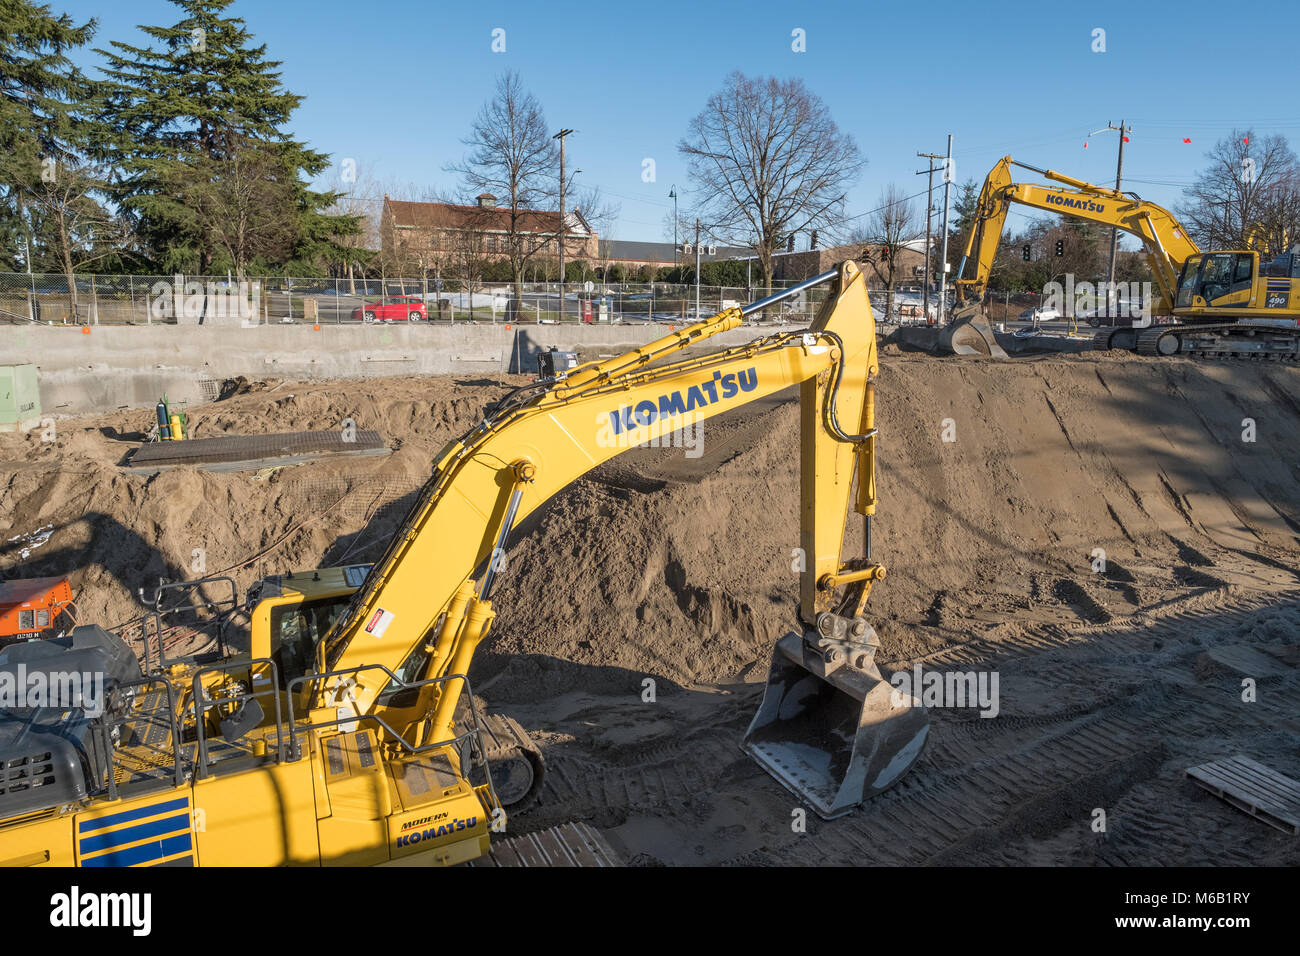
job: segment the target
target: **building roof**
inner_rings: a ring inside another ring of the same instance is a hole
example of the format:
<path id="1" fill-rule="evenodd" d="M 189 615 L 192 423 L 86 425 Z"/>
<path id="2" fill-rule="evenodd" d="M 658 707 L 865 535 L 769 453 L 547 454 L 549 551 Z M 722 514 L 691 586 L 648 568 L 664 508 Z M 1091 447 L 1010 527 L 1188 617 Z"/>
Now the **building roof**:
<path id="1" fill-rule="evenodd" d="M 652 262 L 675 262 L 674 244 L 670 242 L 656 242 L 625 240 L 602 240 L 600 250 L 603 257 L 611 259 Z M 718 246 L 716 255 L 701 255 L 701 261 L 715 261 L 736 258 L 742 258 L 754 255 L 752 250 L 739 247 Z M 694 253 L 687 254 L 677 253 L 676 260 L 685 261 L 694 259 Z"/>
<path id="2" fill-rule="evenodd" d="M 406 201 L 387 199 L 394 227 L 426 229 L 468 229 L 482 231 L 508 231 L 510 219 L 510 206 L 488 206 Z M 559 231 L 560 218 L 557 210 L 530 210 L 520 211 L 519 230 L 530 233 L 553 234 Z M 570 234 L 589 234 L 591 229 L 577 209 L 566 213 Z"/>

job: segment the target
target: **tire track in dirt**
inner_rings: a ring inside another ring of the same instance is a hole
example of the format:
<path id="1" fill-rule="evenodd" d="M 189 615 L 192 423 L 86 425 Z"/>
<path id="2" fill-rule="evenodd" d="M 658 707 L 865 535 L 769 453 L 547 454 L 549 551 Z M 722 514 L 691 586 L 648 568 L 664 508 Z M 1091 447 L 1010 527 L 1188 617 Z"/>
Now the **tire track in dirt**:
<path id="1" fill-rule="evenodd" d="M 1280 715 L 1274 706 L 1241 712 L 1231 695 L 1198 686 L 1184 659 L 1208 647 L 1240 640 L 1222 621 L 1229 613 L 1245 624 L 1276 605 L 1276 595 L 1215 593 L 1191 598 L 1143 626 L 1052 627 L 997 642 L 980 641 L 925 656 L 926 667 L 1010 667 L 1007 679 L 1024 676 L 1065 688 L 1093 687 L 1102 668 L 1129 654 L 1149 654 L 1156 679 L 1139 693 L 1127 685 L 1107 688 L 1098 697 L 1044 714 L 1006 714 L 992 720 L 935 711 L 930 742 L 919 763 L 898 786 L 873 799 L 866 810 L 828 824 L 810 819 L 809 834 L 771 840 L 771 845 L 725 861 L 732 864 L 1057 862 L 1159 863 L 1161 848 L 1174 844 L 1187 861 L 1246 862 L 1260 855 L 1249 827 L 1232 847 L 1214 842 L 1214 829 L 1229 809 L 1208 804 L 1185 826 L 1155 794 L 1177 785 L 1155 777 L 1187 743 L 1214 739 L 1228 725 L 1239 733 L 1268 731 Z M 709 727 L 603 756 L 574 747 L 547 752 L 549 776 L 543 812 L 532 811 L 520 822 L 530 830 L 576 814 L 615 827 L 632 814 L 668 812 L 679 819 L 703 818 L 709 805 L 732 788 L 773 790 L 776 786 L 738 750 L 740 736 L 759 694 L 735 696 L 719 709 Z M 1115 825 L 1097 840 L 1089 829 L 1090 813 L 1095 806 L 1107 806 Z M 1025 833 L 1042 834 L 1047 840 L 1026 842 Z"/>

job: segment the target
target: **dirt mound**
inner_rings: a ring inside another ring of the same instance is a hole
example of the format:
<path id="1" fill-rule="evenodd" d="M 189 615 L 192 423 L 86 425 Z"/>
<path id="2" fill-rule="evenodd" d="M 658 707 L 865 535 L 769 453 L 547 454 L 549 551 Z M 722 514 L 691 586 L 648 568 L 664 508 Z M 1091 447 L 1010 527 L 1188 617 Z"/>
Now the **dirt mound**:
<path id="1" fill-rule="evenodd" d="M 887 659 L 910 659 L 1001 627 L 1013 629 L 1044 622 L 1102 623 L 1190 590 L 1237 584 L 1292 584 L 1300 501 L 1294 462 L 1300 459 L 1300 373 L 1288 367 L 1138 361 L 1105 357 L 962 363 L 900 356 L 884 364 L 879 385 L 881 507 L 874 526 L 875 554 L 891 571 L 868 605 Z M 58 421 L 52 443 L 38 434 L 0 436 L 0 454 L 8 461 L 0 505 L 5 540 L 0 572 L 29 575 L 73 572 L 83 618 L 114 623 L 139 613 L 138 589 L 233 567 L 241 589 L 262 573 L 375 557 L 423 481 L 436 450 L 480 420 L 484 406 L 522 379 L 468 380 L 451 377 L 320 384 L 279 383 L 189 411 L 194 437 L 291 429 L 377 428 L 395 451 L 388 459 L 321 462 L 265 473 L 219 474 L 183 469 L 148 478 L 123 475 L 117 466 L 152 423 L 148 410 Z M 542 654 L 585 664 L 620 667 L 685 683 L 761 678 L 772 642 L 795 624 L 798 485 L 796 405 L 786 397 L 705 425 L 700 458 L 678 449 L 634 449 L 558 495 L 517 538 L 497 591 L 500 616 L 488 655 Z M 849 552 L 861 548 L 860 521 L 850 522 Z M 26 538 L 50 531 L 35 550 Z"/>
<path id="2" fill-rule="evenodd" d="M 119 466 L 147 434 L 153 420 L 150 410 L 56 420 L 53 434 L 1 435 L 0 528 L 7 529 L 0 544 L 0 575 L 19 576 L 71 573 L 80 619 L 109 625 L 122 623 L 143 613 L 138 591 L 151 593 L 161 576 L 174 581 L 230 571 L 242 592 L 261 575 L 356 560 L 373 560 L 429 473 L 430 462 L 439 449 L 480 421 L 484 405 L 520 382 L 445 377 L 322 384 L 280 383 L 188 410 L 192 438 L 288 430 L 333 430 L 350 420 L 359 428 L 377 428 L 394 452 L 383 459 L 322 461 L 279 470 L 224 474 L 184 468 L 145 477 L 124 474 Z M 39 531 L 40 545 L 32 548 L 30 538 Z"/>
<path id="3" fill-rule="evenodd" d="M 774 640 L 795 625 L 798 409 L 783 395 L 706 423 L 701 448 L 633 449 L 568 488 L 519 528 L 493 597 L 499 618 L 474 667 L 476 689 L 531 730 L 551 767 L 542 803 L 513 824 L 528 831 L 577 817 L 600 825 L 626 858 L 641 863 L 1043 863 L 1296 865 L 1296 843 L 1188 784 L 1185 768 L 1242 751 L 1295 778 L 1300 614 L 1300 370 L 1284 366 L 1153 361 L 1110 355 L 967 362 L 891 354 L 879 378 L 880 510 L 873 527 L 874 555 L 890 569 L 867 605 L 887 665 L 993 669 L 1004 681 L 998 720 L 957 709 L 932 709 L 930 742 L 906 780 L 858 813 L 794 837 L 789 826 L 792 799 L 736 747 L 755 706 Z M 182 469 L 147 478 L 123 474 L 119 465 L 152 424 L 149 411 L 59 420 L 54 437 L 0 435 L 0 575 L 72 573 L 81 619 L 114 625 L 142 613 L 138 589 L 232 568 L 241 590 L 262 574 L 376 558 L 425 480 L 436 451 L 474 425 L 486 404 L 523 380 L 394 379 L 329 384 L 235 383 L 230 398 L 189 411 L 195 436 L 358 426 L 379 429 L 393 450 L 388 458 L 323 461 L 262 473 L 218 474 Z M 1096 806 L 1106 807 L 1115 827 L 1100 841 L 1087 825 Z M 1241 706 L 1241 676 L 1259 678 L 1259 702 Z M 848 553 L 860 553 L 861 521 L 850 521 Z"/>
<path id="4" fill-rule="evenodd" d="M 891 572 L 867 605 L 886 659 L 908 659 L 983 635 L 996 626 L 1009 633 L 1040 623 L 1102 623 L 1202 588 L 1294 585 L 1300 489 L 1293 463 L 1300 459 L 1300 373 L 1289 367 L 1146 362 L 1100 358 L 955 363 L 901 357 L 883 366 L 879 388 L 881 506 L 873 528 L 873 552 Z M 797 587 L 791 556 L 798 543 L 797 407 L 790 402 L 762 415 L 753 446 L 694 480 L 656 481 L 668 457 L 679 459 L 678 478 L 690 475 L 681 450 L 633 450 L 560 495 L 529 535 L 515 542 L 510 574 L 499 581 L 496 652 L 548 654 L 591 664 L 611 664 L 685 683 L 763 677 L 772 641 L 793 626 Z M 860 522 L 851 521 L 848 549 L 861 548 Z M 705 423 L 705 447 L 728 436 Z"/>

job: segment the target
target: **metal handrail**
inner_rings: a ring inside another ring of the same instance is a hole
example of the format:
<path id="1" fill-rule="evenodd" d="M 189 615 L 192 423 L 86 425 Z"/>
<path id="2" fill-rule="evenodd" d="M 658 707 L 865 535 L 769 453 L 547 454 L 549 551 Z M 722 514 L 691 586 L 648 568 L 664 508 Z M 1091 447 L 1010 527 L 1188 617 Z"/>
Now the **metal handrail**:
<path id="1" fill-rule="evenodd" d="M 460 674 L 445 675 L 416 682 L 406 682 L 386 666 L 381 664 L 367 664 L 328 672 L 304 675 L 291 681 L 287 689 L 289 705 L 289 746 L 293 752 L 297 752 L 297 730 L 308 731 L 354 721 L 371 720 L 383 727 L 402 748 L 413 755 L 440 748 L 459 741 L 472 734 L 477 736 L 480 720 L 467 676 Z M 459 679 L 464 681 L 465 692 L 470 704 L 474 728 L 465 734 L 417 747 L 399 734 L 376 714 L 363 714 L 314 723 L 297 724 L 295 717 L 295 691 L 305 683 L 336 677 L 353 675 L 368 670 L 383 671 L 396 686 L 394 690 L 409 690 Z"/>
<path id="2" fill-rule="evenodd" d="M 196 609 L 191 605 L 180 604 L 166 608 L 162 607 L 163 591 L 191 590 L 206 584 L 225 581 L 231 588 L 231 598 L 203 602 L 206 607 L 218 609 L 216 624 L 216 638 L 221 657 L 227 656 L 224 635 L 226 620 L 239 608 L 237 584 L 232 577 L 224 574 L 193 580 L 162 583 L 156 588 L 152 602 L 145 599 L 143 603 L 153 608 L 153 614 L 141 617 L 145 651 L 145 670 L 150 668 L 150 636 L 145 623 L 153 616 L 157 646 L 159 670 L 185 659 L 181 658 L 172 659 L 166 656 L 162 640 L 164 615 L 175 612 Z M 140 594 L 143 600 L 143 588 Z"/>
<path id="3" fill-rule="evenodd" d="M 197 744 L 197 775 L 199 779 L 207 778 L 207 740 L 202 720 L 208 710 L 223 703 L 241 704 L 251 699 L 270 694 L 275 698 L 275 722 L 277 742 L 276 757 L 277 763 L 283 763 L 286 758 L 278 674 L 278 666 L 271 658 L 255 658 L 212 665 L 195 671 L 192 681 L 192 699 L 194 703 Z M 268 664 L 271 669 L 271 687 L 265 690 L 255 691 L 250 687 L 249 693 L 229 697 L 222 700 L 209 699 L 205 700 L 200 680 L 205 674 L 227 672 L 234 669 L 248 667 L 250 674 L 250 686 L 252 682 L 253 665 Z"/>
<path id="4" fill-rule="evenodd" d="M 762 310 L 794 296 L 810 288 L 826 283 L 837 277 L 839 273 L 836 268 L 800 282 L 792 286 L 740 308 L 742 316 L 746 316 Z"/>
<path id="5" fill-rule="evenodd" d="M 175 708 L 175 696 L 172 681 L 159 675 L 155 675 L 118 685 L 115 689 L 126 692 L 132 688 L 162 684 L 166 691 L 167 699 L 167 715 L 171 731 L 171 745 L 173 760 L 173 784 L 178 787 L 184 785 L 185 777 L 181 761 L 181 736 Z M 114 755 L 117 749 L 112 743 L 111 729 L 125 725 L 130 718 L 125 715 L 115 720 L 101 722 L 101 728 L 107 761 L 107 788 L 110 799 L 118 799 L 118 790 L 114 773 Z"/>

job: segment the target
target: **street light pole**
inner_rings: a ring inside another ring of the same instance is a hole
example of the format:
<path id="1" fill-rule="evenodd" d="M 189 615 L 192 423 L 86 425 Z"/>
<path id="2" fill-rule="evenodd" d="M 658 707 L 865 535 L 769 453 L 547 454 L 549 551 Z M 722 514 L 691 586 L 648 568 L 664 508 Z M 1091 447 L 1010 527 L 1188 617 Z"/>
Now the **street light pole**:
<path id="1" fill-rule="evenodd" d="M 565 241 L 567 229 L 565 218 L 565 137 L 575 131 L 571 129 L 563 128 L 551 138 L 560 140 L 560 155 L 559 230 L 559 280 L 560 320 L 564 321 L 565 313 L 564 281 L 565 277 Z"/>
<path id="2" fill-rule="evenodd" d="M 695 256 L 696 260 L 695 267 L 695 320 L 698 321 L 700 316 L 700 264 L 701 260 L 700 251 L 700 231 L 701 225 L 698 217 L 695 226 Z"/>
<path id="3" fill-rule="evenodd" d="M 944 190 L 943 231 L 941 261 L 940 299 L 937 312 L 937 324 L 943 324 L 946 303 L 946 293 L 948 262 L 947 258 L 949 229 L 949 200 L 950 188 L 953 177 L 952 170 L 952 155 L 953 135 L 949 133 L 948 138 L 944 172 Z"/>
<path id="4" fill-rule="evenodd" d="M 931 154 L 918 152 L 916 156 L 929 159 L 929 168 L 924 171 L 917 171 L 917 175 L 928 174 L 927 197 L 925 259 L 923 289 L 923 311 L 928 325 L 930 320 L 929 301 L 932 275 L 931 271 L 932 197 L 934 160 L 944 158 L 938 154 Z"/>
<path id="5" fill-rule="evenodd" d="M 678 198 L 675 189 L 675 183 L 670 188 L 669 198 L 673 199 L 674 205 L 673 223 L 674 227 L 674 238 L 673 242 L 674 248 L 674 269 L 679 268 L 678 255 L 678 211 L 677 202 Z"/>

